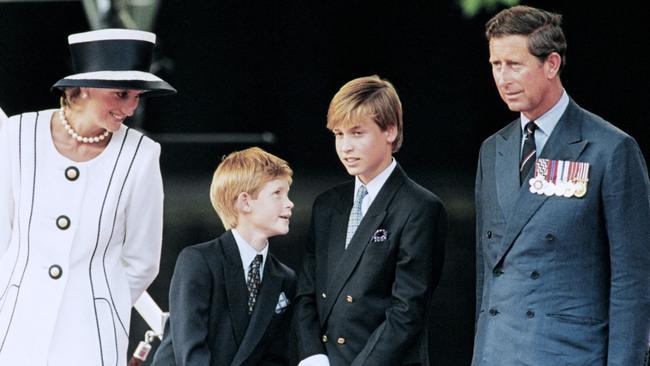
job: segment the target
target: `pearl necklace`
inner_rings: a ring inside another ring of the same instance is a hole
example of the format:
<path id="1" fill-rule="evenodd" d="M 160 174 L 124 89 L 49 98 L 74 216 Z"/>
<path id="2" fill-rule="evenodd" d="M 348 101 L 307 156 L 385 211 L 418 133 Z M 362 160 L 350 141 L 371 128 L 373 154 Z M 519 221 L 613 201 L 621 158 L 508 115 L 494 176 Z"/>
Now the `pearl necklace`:
<path id="1" fill-rule="evenodd" d="M 59 111 L 59 116 L 62 124 L 64 128 L 71 137 L 75 139 L 79 142 L 86 143 L 96 143 L 103 140 L 111 134 L 107 130 L 100 134 L 94 137 L 85 137 L 78 134 L 72 127 L 68 122 L 65 117 L 63 107 Z"/>

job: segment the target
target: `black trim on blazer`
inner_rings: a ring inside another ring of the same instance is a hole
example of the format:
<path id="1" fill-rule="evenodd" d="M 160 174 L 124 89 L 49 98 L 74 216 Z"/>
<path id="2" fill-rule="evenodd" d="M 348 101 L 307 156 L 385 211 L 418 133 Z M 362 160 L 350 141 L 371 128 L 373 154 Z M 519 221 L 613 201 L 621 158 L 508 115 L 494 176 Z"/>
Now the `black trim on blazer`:
<path id="1" fill-rule="evenodd" d="M 115 212 L 113 218 L 113 222 L 111 230 L 102 258 L 102 264 L 106 285 L 108 289 L 110 299 L 110 303 L 115 311 L 118 320 L 127 338 L 129 337 L 129 333 L 124 324 L 117 310 L 108 279 L 106 270 L 105 263 L 106 254 L 114 232 L 115 224 L 124 187 L 127 181 L 134 161 L 139 151 L 140 146 L 143 139 L 145 135 L 141 135 L 128 168 L 127 172 L 124 178 L 121 186 L 119 195 L 115 207 Z M 123 241 L 122 246 L 125 245 Z"/>
<path id="2" fill-rule="evenodd" d="M 22 137 L 22 119 L 23 115 L 21 113 L 19 121 L 19 128 L 18 151 L 19 178 L 22 174 L 22 143 L 21 145 Z M 0 301 L 3 299 L 7 292 L 8 288 L 13 286 L 18 287 L 14 285 L 10 285 L 13 277 L 19 256 L 21 246 L 19 245 L 18 250 L 18 254 L 15 259 L 13 265 L 12 270 L 8 279 L 7 285 L 0 296 Z M 19 243 L 20 245 L 20 220 L 18 220 L 18 229 Z M 0 305 L 0 311 L 4 306 L 3 301 Z M 20 209 L 14 211 L 16 212 L 20 212 Z M 0 344 L 0 350 L 3 348 Z M 20 201 L 16 204 L 20 205 Z M 4 345 L 4 338 L 2 343 Z"/>
<path id="3" fill-rule="evenodd" d="M 112 310 L 111 305 L 106 298 L 100 297 L 98 298 L 94 298 L 93 302 L 102 300 L 105 301 L 108 307 L 109 313 L 111 314 L 112 324 L 113 322 L 114 340 L 115 349 L 116 363 L 117 363 L 119 359 L 119 353 L 117 339 L 117 331 L 115 325 L 115 318 Z M 100 347 L 101 349 L 101 345 L 100 343 Z M 103 358 L 102 361 L 103 363 Z"/>
<path id="4" fill-rule="evenodd" d="M 98 222 L 97 237 L 94 249 L 89 262 L 89 278 L 90 284 L 96 323 L 100 354 L 101 361 L 101 365 L 104 365 L 104 353 L 101 340 L 101 335 L 97 310 L 97 306 L 95 302 L 96 297 L 93 282 L 92 274 L 93 260 L 98 248 L 103 212 L 106 201 L 116 169 L 118 164 L 130 129 L 127 129 L 123 139 L 112 171 L 109 180 L 100 211 L 100 214 Z"/>
<path id="5" fill-rule="evenodd" d="M 38 128 L 39 112 L 37 112 L 34 127 L 34 141 L 33 145 L 34 157 L 34 161 L 32 181 L 32 194 L 30 206 L 30 211 L 28 223 L 27 238 L 27 255 L 21 276 L 17 286 L 17 291 L 11 314 L 2 343 L 0 346 L 0 353 L 3 348 L 10 330 L 18 299 L 19 298 L 20 288 L 22 284 L 29 260 L 30 240 L 31 225 L 33 213 L 33 209 L 35 194 L 36 167 L 37 153 L 36 145 Z M 19 126 L 19 161 L 22 161 L 21 140 L 22 142 L 22 114 L 21 114 Z M 19 245 L 18 255 L 14 264 L 14 269 L 20 254 L 21 245 Z M 22 174 L 22 164 L 19 162 L 19 168 Z M 13 269 L 10 278 L 10 282 L 13 275 Z"/>

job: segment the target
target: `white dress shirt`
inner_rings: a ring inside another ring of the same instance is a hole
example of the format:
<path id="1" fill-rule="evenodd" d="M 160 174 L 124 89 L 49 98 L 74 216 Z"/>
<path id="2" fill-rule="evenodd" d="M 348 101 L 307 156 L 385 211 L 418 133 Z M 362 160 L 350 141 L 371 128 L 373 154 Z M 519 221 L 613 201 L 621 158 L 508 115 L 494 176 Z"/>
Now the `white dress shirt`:
<path id="1" fill-rule="evenodd" d="M 244 272 L 245 281 L 248 281 L 248 274 L 250 266 L 256 255 L 260 254 L 264 257 L 260 266 L 260 282 L 263 278 L 264 267 L 266 262 L 266 258 L 268 253 L 268 241 L 265 246 L 261 252 L 257 252 L 241 235 L 236 229 L 231 229 L 232 232 L 238 247 L 243 268 Z"/>
<path id="2" fill-rule="evenodd" d="M 396 160 L 393 158 L 391 163 L 385 169 L 369 182 L 365 185 L 367 190 L 368 194 L 364 198 L 362 201 L 362 216 L 366 216 L 365 215 L 368 209 L 387 180 L 390 175 L 394 170 L 396 166 Z M 355 188 L 354 190 L 353 201 L 360 186 L 364 185 L 361 181 L 357 175 L 355 181 Z"/>

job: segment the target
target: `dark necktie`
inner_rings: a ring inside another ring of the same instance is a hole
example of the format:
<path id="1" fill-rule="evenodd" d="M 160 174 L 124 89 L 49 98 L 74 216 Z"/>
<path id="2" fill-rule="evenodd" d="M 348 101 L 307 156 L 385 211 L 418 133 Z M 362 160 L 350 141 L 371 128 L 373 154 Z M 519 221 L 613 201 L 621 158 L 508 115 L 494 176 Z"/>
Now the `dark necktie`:
<path id="1" fill-rule="evenodd" d="M 528 174 L 535 160 L 536 152 L 534 133 L 537 128 L 537 126 L 534 121 L 530 121 L 525 125 L 525 129 L 524 144 L 523 146 L 520 164 L 520 185 L 523 184 L 524 179 Z"/>
<path id="2" fill-rule="evenodd" d="M 256 298 L 261 284 L 260 271 L 261 264 L 263 259 L 262 255 L 258 254 L 251 263 L 249 267 L 248 275 L 247 286 L 249 292 L 248 303 L 248 315 L 252 314 L 256 302 Z"/>

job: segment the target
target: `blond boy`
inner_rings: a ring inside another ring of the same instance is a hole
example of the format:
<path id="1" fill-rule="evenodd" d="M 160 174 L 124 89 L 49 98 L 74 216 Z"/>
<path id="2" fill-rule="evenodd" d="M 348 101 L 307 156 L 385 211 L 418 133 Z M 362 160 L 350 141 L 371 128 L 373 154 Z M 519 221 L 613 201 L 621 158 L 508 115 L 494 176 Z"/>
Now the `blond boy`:
<path id="1" fill-rule="evenodd" d="M 436 287 L 442 268 L 446 227 L 446 211 L 437 197 L 410 179 L 392 156 L 401 146 L 403 125 L 401 104 L 393 85 L 375 76 L 357 78 L 344 85 L 334 97 L 328 110 L 327 127 L 334 133 L 336 150 L 342 164 L 354 180 L 326 191 L 317 198 L 312 211 L 312 225 L 297 289 L 295 318 L 300 366 L 397 365 L 428 365 L 426 321 L 426 311 L 432 290 Z"/>
<path id="2" fill-rule="evenodd" d="M 296 279 L 294 272 L 269 253 L 268 237 L 287 234 L 293 205 L 288 196 L 292 171 L 286 162 L 256 147 L 229 154 L 220 164 L 214 174 L 210 191 L 210 199 L 227 231 L 214 240 L 185 248 L 178 257 L 170 289 L 170 317 L 163 341 L 154 359 L 154 366 L 169 365 L 287 365 L 288 330 Z"/>

